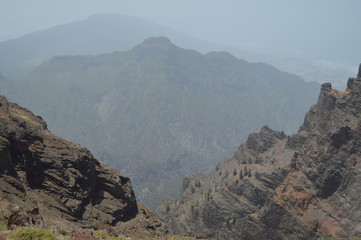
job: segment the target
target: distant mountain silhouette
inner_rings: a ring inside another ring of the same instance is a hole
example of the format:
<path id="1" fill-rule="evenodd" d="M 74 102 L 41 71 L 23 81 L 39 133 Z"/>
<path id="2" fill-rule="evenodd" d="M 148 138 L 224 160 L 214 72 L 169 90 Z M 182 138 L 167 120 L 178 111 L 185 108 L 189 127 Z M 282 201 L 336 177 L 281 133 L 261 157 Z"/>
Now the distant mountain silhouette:
<path id="1" fill-rule="evenodd" d="M 0 71 L 7 76 L 15 78 L 23 77 L 31 68 L 57 55 L 81 55 L 111 53 L 115 51 L 124 51 L 130 49 L 140 42 L 149 37 L 160 36 L 165 36 L 171 39 L 176 44 L 184 48 L 193 49 L 203 52 L 216 51 L 227 51 L 238 57 L 251 62 L 256 62 L 260 61 L 269 63 L 284 71 L 296 74 L 307 81 L 317 81 L 319 82 L 330 81 L 337 87 L 344 87 L 344 83 L 339 81 L 352 74 L 354 67 L 349 64 L 345 64 L 323 61 L 318 61 L 303 59 L 285 58 L 259 53 L 254 53 L 238 47 L 226 46 L 212 42 L 212 40 L 204 41 L 197 39 L 177 31 L 169 27 L 154 23 L 150 21 L 134 17 L 111 13 L 109 14 L 100 14 L 91 16 L 83 20 L 31 33 L 19 38 L 0 43 Z"/>
<path id="2" fill-rule="evenodd" d="M 257 129 L 266 123 L 271 127 L 291 133 L 296 131 L 311 103 L 316 100 L 318 84 L 305 82 L 297 76 L 282 72 L 271 66 L 263 63 L 251 64 L 224 52 L 212 52 L 204 55 L 192 50 L 185 50 L 174 45 L 167 38 L 159 37 L 146 40 L 129 51 L 95 56 L 61 56 L 45 62 L 35 69 L 27 79 L 28 88 L 35 89 L 36 93 L 23 93 L 28 96 L 21 103 L 46 119 L 51 130 L 62 136 L 82 144 L 92 150 L 97 157 L 117 167 L 132 178 L 139 199 L 154 207 L 160 201 L 159 197 L 167 197 L 164 192 L 173 191 L 173 197 L 178 193 L 174 179 L 207 169 L 215 164 L 215 160 L 223 159 L 233 152 L 239 143 L 245 139 L 248 133 Z M 156 191 L 162 194 L 155 196 Z"/>
<path id="3" fill-rule="evenodd" d="M 76 55 L 95 54 L 110 53 L 114 51 L 124 51 L 133 47 L 138 43 L 151 36 L 166 36 L 172 39 L 177 43 L 182 43 L 189 47 L 196 46 L 199 51 L 201 45 L 208 45 L 201 41 L 194 39 L 171 28 L 142 19 L 135 17 L 121 15 L 113 13 L 111 14 L 100 14 L 91 16 L 86 19 L 68 24 L 59 25 L 52 28 L 27 34 L 20 38 L 6 41 L 0 43 L 0 69 L 5 75 L 12 76 L 21 76 L 35 66 L 46 60 L 58 55 Z"/>

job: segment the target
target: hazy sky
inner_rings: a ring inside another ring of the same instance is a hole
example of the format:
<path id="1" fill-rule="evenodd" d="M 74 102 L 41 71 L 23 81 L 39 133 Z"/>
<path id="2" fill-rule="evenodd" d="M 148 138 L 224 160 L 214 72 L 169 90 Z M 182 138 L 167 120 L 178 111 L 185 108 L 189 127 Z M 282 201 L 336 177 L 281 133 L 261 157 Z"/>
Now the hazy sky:
<path id="1" fill-rule="evenodd" d="M 227 45 L 235 46 L 257 52 L 288 56 L 296 56 L 337 61 L 361 62 L 361 49 L 360 45 L 361 33 L 361 0 L 222 0 L 117 0 L 0 0 L 0 41 L 22 36 L 23 34 L 83 19 L 92 14 L 114 12 L 127 15 L 140 17 L 168 26 L 197 38 Z"/>

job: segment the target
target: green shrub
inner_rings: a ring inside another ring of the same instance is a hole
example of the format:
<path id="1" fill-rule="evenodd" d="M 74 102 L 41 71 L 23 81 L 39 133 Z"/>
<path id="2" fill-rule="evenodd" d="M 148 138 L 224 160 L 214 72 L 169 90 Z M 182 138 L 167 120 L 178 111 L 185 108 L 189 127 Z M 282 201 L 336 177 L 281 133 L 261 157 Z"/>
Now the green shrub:
<path id="1" fill-rule="evenodd" d="M 205 200 L 208 201 L 209 201 L 213 199 L 211 195 L 212 191 L 212 190 L 210 187 L 204 195 Z"/>
<path id="2" fill-rule="evenodd" d="M 262 164 L 264 161 L 261 157 L 257 156 L 255 162 L 257 164 Z"/>
<path id="3" fill-rule="evenodd" d="M 92 233 L 94 237 L 99 238 L 103 238 L 103 239 L 107 237 L 108 235 L 105 231 L 99 230 L 93 230 Z"/>
<path id="4" fill-rule="evenodd" d="M 226 170 L 222 178 L 222 180 L 223 180 L 228 177 L 228 171 Z"/>
<path id="5" fill-rule="evenodd" d="M 242 169 L 240 169 L 239 175 L 239 179 L 243 179 L 244 177 Z"/>
<path id="6" fill-rule="evenodd" d="M 200 181 L 198 180 L 196 180 L 195 183 L 195 187 L 199 188 L 201 185 Z"/>
<path id="7" fill-rule="evenodd" d="M 7 226 L 6 225 L 2 225 L 1 223 L 0 228 L 0 232 L 5 231 L 7 230 Z"/>
<path id="8" fill-rule="evenodd" d="M 42 229 L 32 228 L 23 228 L 19 229 L 15 232 L 11 234 L 10 233 L 10 238 L 16 240 L 56 240 L 56 238 L 49 232 Z"/>
<path id="9" fill-rule="evenodd" d="M 58 232 L 59 234 L 64 236 L 68 234 L 68 232 L 66 230 L 62 229 L 61 228 Z"/>
<path id="10" fill-rule="evenodd" d="M 114 236 L 110 236 L 108 232 L 104 230 L 93 230 L 92 233 L 94 237 L 106 240 L 123 240 L 127 239 L 127 238 L 120 236 L 116 237 Z"/>

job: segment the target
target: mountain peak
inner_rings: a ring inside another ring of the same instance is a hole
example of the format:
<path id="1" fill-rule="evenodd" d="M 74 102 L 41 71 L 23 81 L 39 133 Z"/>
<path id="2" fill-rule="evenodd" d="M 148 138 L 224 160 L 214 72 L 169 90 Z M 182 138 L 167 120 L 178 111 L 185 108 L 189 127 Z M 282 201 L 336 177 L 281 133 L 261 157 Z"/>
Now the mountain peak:
<path id="1" fill-rule="evenodd" d="M 349 78 L 347 84 L 347 88 L 350 90 L 361 89 L 361 63 L 359 66 L 359 70 L 356 78 Z"/>
<path id="2" fill-rule="evenodd" d="M 175 52 L 178 47 L 171 43 L 170 39 L 169 39 L 165 37 L 151 37 L 146 39 L 141 43 L 135 46 L 132 50 L 133 50 L 139 54 L 143 60 L 146 58 L 152 58 L 159 57 L 164 60 L 167 61 L 169 60 L 163 59 L 164 56 L 172 55 L 173 57 Z"/>
<path id="3" fill-rule="evenodd" d="M 350 78 L 347 83 L 347 88 L 350 90 L 360 89 L 361 87 L 360 88 L 361 84 L 361 77 L 360 72 L 357 78 Z"/>
<path id="4" fill-rule="evenodd" d="M 155 45 L 162 44 L 171 44 L 170 38 L 169 40 L 167 37 L 151 37 L 146 39 L 145 39 L 142 44 L 151 44 L 153 45 L 157 44 Z"/>

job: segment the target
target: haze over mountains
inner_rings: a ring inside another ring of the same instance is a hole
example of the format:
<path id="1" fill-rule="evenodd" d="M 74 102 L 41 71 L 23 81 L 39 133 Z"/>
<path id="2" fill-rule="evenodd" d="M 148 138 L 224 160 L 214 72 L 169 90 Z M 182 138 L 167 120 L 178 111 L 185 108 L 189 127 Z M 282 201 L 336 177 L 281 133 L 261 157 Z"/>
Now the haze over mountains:
<path id="1" fill-rule="evenodd" d="M 142 19 L 113 13 L 114 14 L 100 14 L 91 16 L 86 19 L 72 23 L 63 25 L 59 25 L 52 28 L 28 34 L 20 38 L 6 41 L 0 43 L 0 70 L 5 76 L 14 77 L 24 76 L 31 68 L 56 55 L 78 55 L 110 53 L 114 51 L 124 51 L 133 47 L 148 37 L 157 36 L 166 36 L 179 46 L 203 52 L 216 51 L 227 51 L 238 57 L 252 62 L 256 62 L 260 61 L 269 63 L 284 71 L 296 74 L 308 81 L 319 81 L 317 82 L 332 81 L 334 85 L 343 87 L 344 83 L 338 81 L 351 75 L 355 66 L 345 63 L 344 64 L 327 61 L 320 61 L 304 59 L 290 58 L 285 58 L 259 53 L 250 52 L 246 50 L 235 47 L 222 45 L 208 41 L 203 41 L 186 35 L 171 28 Z"/>
<path id="2" fill-rule="evenodd" d="M 80 55 L 110 53 L 114 51 L 124 51 L 133 47 L 145 39 L 152 36 L 166 36 L 172 39 L 177 43 L 181 43 L 185 46 L 202 50 L 207 49 L 207 44 L 201 41 L 185 35 L 169 27 L 157 24 L 151 22 L 140 18 L 111 13 L 109 14 L 103 14 L 93 15 L 84 20 L 68 24 L 56 26 L 52 28 L 28 34 L 18 39 L 10 40 L 0 43 L 0 64 L 3 74 L 11 76 L 13 75 L 18 76 L 22 73 L 26 73 L 33 67 L 41 63 L 46 60 L 58 55 Z"/>
<path id="3" fill-rule="evenodd" d="M 234 0 L 227 1 L 191 0 L 174 1 L 160 0 L 55 1 L 35 0 L 31 1 L 2 1 L 0 12 L 0 239 L 66 239 L 79 240 L 162 239 L 193 240 L 206 238 L 224 240 L 361 240 L 361 70 L 359 41 L 361 34 L 359 30 L 361 0 L 340 1 Z M 359 68 L 358 77 L 343 81 L 355 73 L 356 64 Z"/>
<path id="4" fill-rule="evenodd" d="M 284 130 L 288 133 L 295 132 L 309 106 L 314 102 L 317 94 L 318 84 L 305 82 L 297 76 L 282 72 L 271 66 L 263 63 L 251 64 L 224 52 L 212 52 L 204 55 L 192 50 L 187 50 L 177 47 L 164 37 L 150 38 L 128 51 L 94 56 L 68 56 L 56 57 L 36 67 L 28 77 L 23 87 L 29 90 L 14 99 L 45 118 L 50 129 L 61 136 L 80 143 L 90 149 L 98 158 L 111 164 L 121 170 L 132 178 L 139 199 L 155 207 L 161 198 L 167 198 L 170 190 L 175 197 L 182 176 L 205 170 L 231 154 L 239 143 L 244 140 L 248 133 L 257 129 L 266 124 L 276 129 Z"/>

